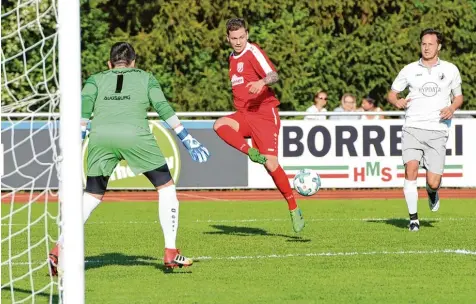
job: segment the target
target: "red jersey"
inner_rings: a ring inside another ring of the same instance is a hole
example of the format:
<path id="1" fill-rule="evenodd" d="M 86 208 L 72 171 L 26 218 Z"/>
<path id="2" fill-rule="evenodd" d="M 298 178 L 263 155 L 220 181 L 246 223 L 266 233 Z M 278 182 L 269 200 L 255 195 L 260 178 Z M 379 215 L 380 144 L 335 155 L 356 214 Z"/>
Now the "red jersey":
<path id="1" fill-rule="evenodd" d="M 229 58 L 229 75 L 231 82 L 234 104 L 235 108 L 241 112 L 258 112 L 262 108 L 276 107 L 280 104 L 273 91 L 269 86 L 264 86 L 260 92 L 256 94 L 251 94 L 246 86 L 249 82 L 253 82 L 265 78 L 268 73 L 276 70 L 274 66 L 265 53 L 257 44 L 247 43 L 245 49 L 238 55 L 231 54 Z"/>

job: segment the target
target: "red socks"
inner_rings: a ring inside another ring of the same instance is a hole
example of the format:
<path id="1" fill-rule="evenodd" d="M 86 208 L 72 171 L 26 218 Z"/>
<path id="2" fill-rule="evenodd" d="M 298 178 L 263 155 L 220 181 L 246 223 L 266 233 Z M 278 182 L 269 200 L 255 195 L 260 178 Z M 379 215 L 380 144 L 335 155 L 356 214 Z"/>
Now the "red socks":
<path id="1" fill-rule="evenodd" d="M 228 125 L 223 125 L 218 128 L 217 128 L 216 132 L 220 138 L 222 138 L 226 143 L 240 151 L 246 154 L 247 154 L 250 147 L 247 143 L 243 136 Z"/>
<path id="2" fill-rule="evenodd" d="M 285 172 L 280 165 L 275 171 L 269 173 L 278 189 L 286 200 L 287 201 L 289 210 L 293 210 L 297 208 L 296 200 L 295 200 L 293 192 L 290 186 L 288 178 Z M 228 125 L 223 125 L 216 129 L 217 135 L 225 141 L 229 145 L 246 154 L 250 148 L 243 136 Z"/>
<path id="3" fill-rule="evenodd" d="M 288 178 L 285 172 L 280 165 L 278 168 L 274 171 L 269 173 L 278 189 L 286 200 L 287 201 L 289 210 L 293 210 L 297 208 L 296 200 L 295 200 L 293 192 L 290 186 Z"/>

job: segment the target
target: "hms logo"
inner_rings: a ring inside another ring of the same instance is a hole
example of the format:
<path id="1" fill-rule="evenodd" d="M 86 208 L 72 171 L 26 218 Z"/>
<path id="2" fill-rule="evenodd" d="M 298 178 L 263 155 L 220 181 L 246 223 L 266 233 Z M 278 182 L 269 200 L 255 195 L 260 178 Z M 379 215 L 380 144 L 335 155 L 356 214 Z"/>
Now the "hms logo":
<path id="1" fill-rule="evenodd" d="M 237 70 L 239 73 L 243 72 L 244 67 L 244 63 L 242 62 L 238 62 L 237 66 Z"/>
<path id="2" fill-rule="evenodd" d="M 242 77 L 240 77 L 234 74 L 231 79 L 231 82 L 232 86 L 239 85 L 244 83 L 244 78 Z"/>

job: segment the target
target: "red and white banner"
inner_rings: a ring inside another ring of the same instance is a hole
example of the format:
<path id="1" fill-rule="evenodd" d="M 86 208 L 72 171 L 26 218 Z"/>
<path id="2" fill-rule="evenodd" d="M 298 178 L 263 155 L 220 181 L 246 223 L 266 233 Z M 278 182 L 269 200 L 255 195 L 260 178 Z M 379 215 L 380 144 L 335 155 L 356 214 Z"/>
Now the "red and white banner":
<path id="1" fill-rule="evenodd" d="M 323 188 L 369 188 L 402 187 L 404 177 L 404 169 L 401 154 L 401 129 L 404 121 L 400 119 L 386 119 L 388 120 L 336 121 L 329 120 L 323 121 L 308 121 L 282 120 L 279 144 L 279 162 L 291 180 L 300 169 L 307 168 L 314 169 L 320 174 Z M 473 159 L 476 155 L 476 142 L 475 137 L 476 119 L 453 119 L 447 146 L 447 153 L 442 187 L 476 187 L 476 163 Z M 273 181 L 262 166 L 249 161 L 248 180 L 248 188 L 275 188 Z M 419 171 L 418 186 L 425 186 L 425 169 Z"/>

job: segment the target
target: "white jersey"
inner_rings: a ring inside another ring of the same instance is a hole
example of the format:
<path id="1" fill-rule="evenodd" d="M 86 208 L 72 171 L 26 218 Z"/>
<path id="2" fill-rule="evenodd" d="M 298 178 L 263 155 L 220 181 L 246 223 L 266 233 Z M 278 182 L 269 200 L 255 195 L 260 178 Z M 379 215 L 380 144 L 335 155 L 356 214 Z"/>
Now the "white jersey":
<path id="1" fill-rule="evenodd" d="M 409 94 L 405 97 L 412 100 L 408 104 L 405 115 L 405 122 L 404 127 L 412 127 L 420 129 L 433 130 L 448 130 L 451 120 L 440 120 L 440 110 L 450 105 L 452 101 L 452 93 L 455 89 L 459 89 L 455 92 L 461 92 L 460 87 L 462 82 L 458 68 L 452 63 L 438 59 L 437 63 L 430 68 L 423 65 L 420 58 L 420 60 L 409 64 L 402 69 L 392 84 L 392 90 L 396 92 L 401 92 L 409 86 Z"/>
<path id="2" fill-rule="evenodd" d="M 313 105 L 306 109 L 306 112 L 311 113 L 327 112 L 327 109 L 323 108 L 319 111 L 319 109 L 314 105 Z M 304 119 L 307 120 L 326 120 L 326 116 L 305 116 Z"/>

